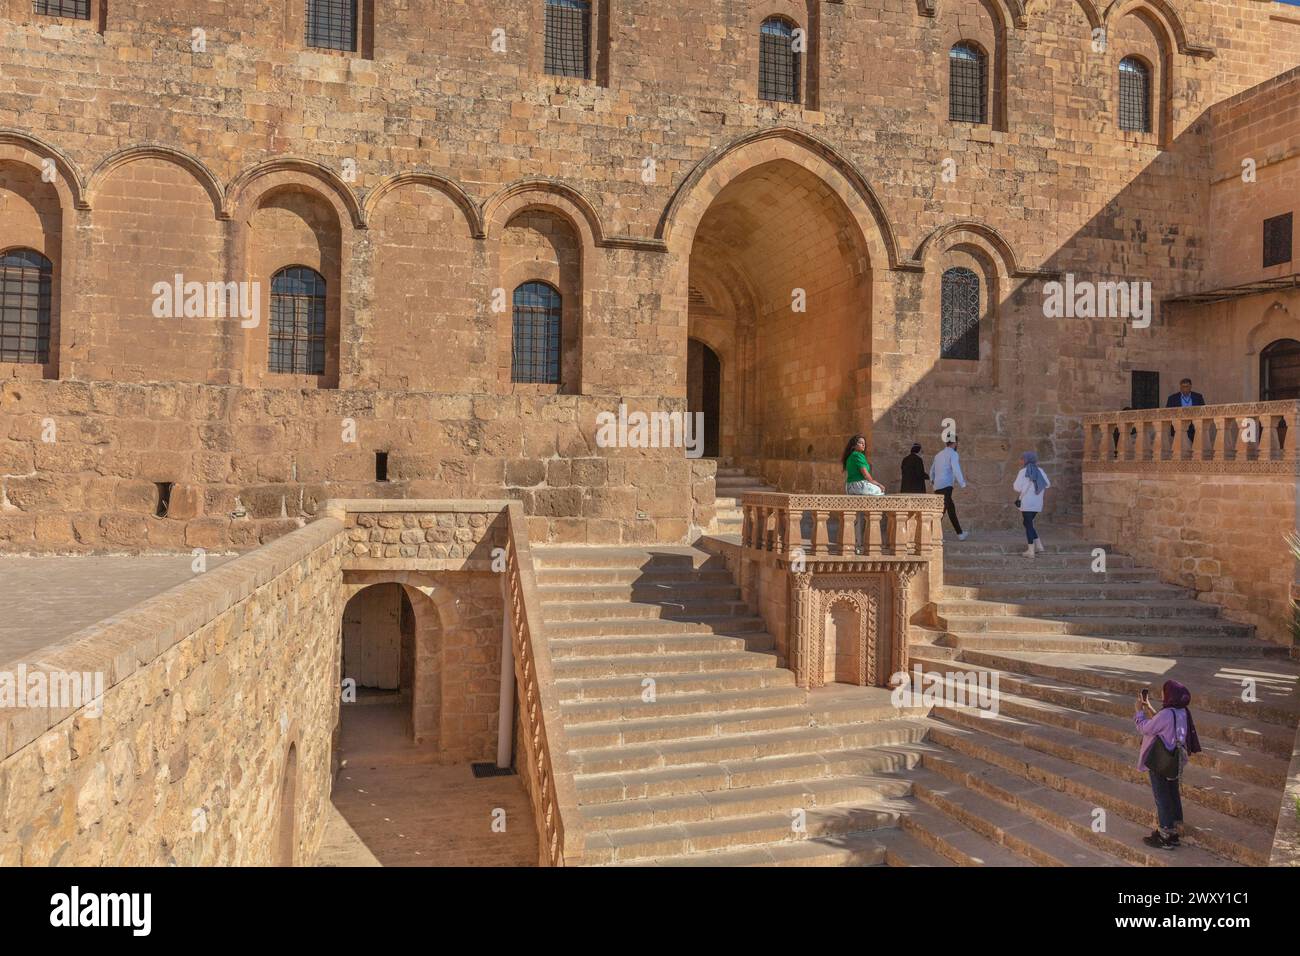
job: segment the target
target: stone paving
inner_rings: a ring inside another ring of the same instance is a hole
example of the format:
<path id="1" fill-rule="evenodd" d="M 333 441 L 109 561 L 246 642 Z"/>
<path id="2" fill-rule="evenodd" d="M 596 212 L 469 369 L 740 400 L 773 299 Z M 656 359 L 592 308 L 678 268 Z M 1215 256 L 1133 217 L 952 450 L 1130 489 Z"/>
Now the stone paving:
<path id="1" fill-rule="evenodd" d="M 14 661 L 195 577 L 190 553 L 164 555 L 0 556 L 0 664 Z M 207 555 L 207 570 L 212 570 L 236 556 Z"/>

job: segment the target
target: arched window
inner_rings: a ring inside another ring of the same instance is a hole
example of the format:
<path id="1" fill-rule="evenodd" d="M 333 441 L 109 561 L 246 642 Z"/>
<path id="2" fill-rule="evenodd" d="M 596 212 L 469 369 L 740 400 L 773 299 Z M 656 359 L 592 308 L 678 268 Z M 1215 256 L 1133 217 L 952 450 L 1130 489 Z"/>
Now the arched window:
<path id="1" fill-rule="evenodd" d="M 306 375 L 322 375 L 325 371 L 326 280 L 315 270 L 300 265 L 279 270 L 272 279 L 269 339 L 269 368 L 270 372 Z"/>
<path id="2" fill-rule="evenodd" d="M 39 15 L 86 20 L 90 19 L 90 0 L 34 0 L 34 12 Z"/>
<path id="3" fill-rule="evenodd" d="M 1292 339 L 1283 339 L 1272 342 L 1260 354 L 1260 401 L 1296 400 L 1300 398 L 1300 342 Z"/>
<path id="4" fill-rule="evenodd" d="M 305 38 L 306 46 L 340 50 L 352 52 L 357 50 L 357 0 L 307 0 Z"/>
<path id="5" fill-rule="evenodd" d="M 955 45 L 950 50 L 949 65 L 950 121 L 983 124 L 987 122 L 988 108 L 988 81 L 987 56 L 980 48 L 971 43 L 962 42 Z"/>
<path id="6" fill-rule="evenodd" d="M 1126 57 L 1119 63 L 1119 121 L 1121 130 L 1139 132 L 1152 132 L 1151 92 L 1151 74 L 1145 63 L 1134 57 Z"/>
<path id="7" fill-rule="evenodd" d="M 944 272 L 941 285 L 941 358 L 979 361 L 980 281 L 976 273 L 969 269 L 961 267 L 954 267 Z"/>
<path id="8" fill-rule="evenodd" d="M 0 362 L 32 364 L 44 364 L 49 362 L 53 265 L 45 256 L 31 249 L 14 249 L 0 256 Z"/>
<path id="9" fill-rule="evenodd" d="M 527 282 L 516 288 L 513 297 L 512 382 L 560 384 L 562 329 L 562 298 L 559 292 L 548 284 L 541 282 Z"/>
<path id="10" fill-rule="evenodd" d="M 795 27 L 790 22 L 778 17 L 771 17 L 763 22 L 760 30 L 759 95 L 762 100 L 796 103 L 800 101 L 800 54 L 796 49 Z"/>
<path id="11" fill-rule="evenodd" d="M 571 77 L 590 78 L 590 64 L 591 4 L 585 0 L 546 0 L 544 66 L 546 74 Z"/>

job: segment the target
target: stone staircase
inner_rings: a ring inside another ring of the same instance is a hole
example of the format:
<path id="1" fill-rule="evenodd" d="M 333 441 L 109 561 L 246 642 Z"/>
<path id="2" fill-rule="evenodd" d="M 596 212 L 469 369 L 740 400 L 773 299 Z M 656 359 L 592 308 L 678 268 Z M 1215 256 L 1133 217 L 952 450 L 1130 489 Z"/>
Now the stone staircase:
<path id="1" fill-rule="evenodd" d="M 951 708 L 896 710 L 886 689 L 837 686 L 811 692 L 796 688 L 760 618 L 750 615 L 722 558 L 697 548 L 534 547 L 538 583 L 591 865 L 1227 865 L 1263 863 L 1272 837 L 1296 716 L 1296 666 L 1274 648 L 1120 555 L 1110 555 L 1107 575 L 1092 575 L 1090 548 L 1064 542 L 1030 562 L 1011 540 L 948 543 L 946 561 L 947 594 L 936 629 L 912 628 L 913 660 L 929 672 L 996 672 L 1000 681 L 997 717 Z M 1145 774 L 1136 771 L 1131 701 L 1142 686 L 1156 688 L 1169 674 L 1189 684 L 1203 747 L 1186 779 L 1187 845 L 1170 854 L 1144 846 L 1154 813 Z M 1259 704 L 1241 703 L 1239 677 L 1259 678 Z"/>
<path id="2" fill-rule="evenodd" d="M 748 474 L 744 468 L 731 465 L 728 459 L 719 459 L 715 487 L 715 503 L 718 535 L 740 535 L 743 523 L 743 513 L 741 507 L 741 496 L 747 492 L 773 492 L 777 489 Z"/>

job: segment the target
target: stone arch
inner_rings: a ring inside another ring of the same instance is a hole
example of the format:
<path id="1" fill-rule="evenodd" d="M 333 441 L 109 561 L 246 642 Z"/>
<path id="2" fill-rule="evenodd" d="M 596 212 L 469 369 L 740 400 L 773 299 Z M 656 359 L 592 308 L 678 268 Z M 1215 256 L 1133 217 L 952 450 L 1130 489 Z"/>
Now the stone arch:
<path id="1" fill-rule="evenodd" d="M 967 0 L 971 7 L 983 12 L 961 17 L 955 16 L 945 19 L 940 34 L 940 44 L 943 54 L 940 70 L 944 121 L 948 121 L 948 111 L 950 76 L 950 56 L 952 49 L 960 44 L 975 47 L 985 58 L 988 88 L 986 94 L 988 98 L 986 122 L 992 130 L 1004 131 L 1008 130 L 1010 89 L 1009 78 L 1009 37 L 1010 29 L 1005 10 L 997 0 Z"/>
<path id="2" fill-rule="evenodd" d="M 940 247 L 951 238 L 981 248 L 997 268 L 999 275 L 1004 279 L 1042 275 L 1039 271 L 1021 269 L 1011 245 L 996 228 L 977 220 L 966 219 L 953 221 L 930 231 L 919 245 L 912 259 L 924 270 L 927 260 Z"/>
<path id="3" fill-rule="evenodd" d="M 336 173 L 328 167 L 310 160 L 291 157 L 280 157 L 257 164 L 241 173 L 226 187 L 226 217 L 244 221 L 266 193 L 290 183 L 319 194 L 337 210 L 340 222 L 348 222 L 356 229 L 366 229 L 365 213 L 354 190 Z"/>
<path id="4" fill-rule="evenodd" d="M 608 242 L 595 207 L 577 189 L 555 180 L 533 178 L 514 182 L 500 189 L 484 203 L 482 217 L 486 236 L 499 238 L 500 233 L 518 213 L 531 208 L 548 209 L 568 220 L 581 239 L 585 256 Z"/>
<path id="5" fill-rule="evenodd" d="M 1028 21 L 1025 6 L 1025 0 L 993 0 L 993 4 L 996 8 L 1004 26 L 1013 25 L 1018 28 L 1026 28 Z M 940 12 L 940 0 L 918 0 L 921 14 L 937 18 Z"/>
<path id="6" fill-rule="evenodd" d="M 1241 359 L 1245 364 L 1242 394 L 1235 400 L 1245 402 L 1258 401 L 1261 388 L 1261 355 L 1264 349 L 1276 340 L 1286 338 L 1300 338 L 1296 330 L 1296 320 L 1292 310 L 1280 299 L 1276 299 L 1259 313 L 1257 321 L 1250 327 L 1245 336 Z"/>
<path id="7" fill-rule="evenodd" d="M 421 172 L 403 172 L 385 178 L 367 194 L 362 209 L 364 219 L 368 225 L 372 220 L 381 200 L 390 193 L 408 186 L 417 185 L 427 186 L 446 195 L 464 214 L 470 237 L 476 239 L 484 239 L 486 235 L 482 213 L 477 205 L 458 182 L 431 173 Z"/>
<path id="8" fill-rule="evenodd" d="M 1153 137 L 1153 143 L 1167 149 L 1173 141 L 1173 103 L 1175 74 L 1174 53 L 1179 47 L 1170 25 L 1148 0 L 1129 0 L 1121 6 L 1112 5 L 1107 12 L 1108 41 L 1106 50 L 1109 115 L 1119 135 Z M 1119 64 L 1126 58 L 1138 59 L 1149 70 L 1151 105 L 1151 131 L 1145 134 L 1132 132 L 1120 133 L 1118 122 L 1119 98 Z M 1131 21 L 1140 24 L 1136 34 L 1124 39 L 1117 36 L 1121 26 Z"/>
<path id="9" fill-rule="evenodd" d="M 655 233 L 678 255 L 688 255 L 700 222 L 716 197 L 731 182 L 748 171 L 768 162 L 784 159 L 803 167 L 823 181 L 838 194 L 854 221 L 873 267 L 900 268 L 901 262 L 894 233 L 879 198 L 856 166 L 827 143 L 809 134 L 787 127 L 778 127 L 749 134 L 711 152 L 698 163 L 673 194 L 660 219 Z"/>
<path id="10" fill-rule="evenodd" d="M 1103 15 L 1103 21 L 1108 26 L 1120 17 L 1132 13 L 1140 13 L 1155 25 L 1166 41 L 1170 50 L 1175 50 L 1185 55 L 1204 57 L 1214 57 L 1213 48 L 1190 43 L 1185 24 L 1175 8 L 1166 0 L 1111 0 Z"/>
<path id="11" fill-rule="evenodd" d="M 102 160 L 90 174 L 86 195 L 87 205 L 93 207 L 95 198 L 104 181 L 118 168 L 127 164 L 146 159 L 156 159 L 176 165 L 190 173 L 212 200 L 214 217 L 220 220 L 229 218 L 225 206 L 225 192 L 214 174 L 201 160 L 184 151 L 157 144 L 139 144 L 117 150 Z"/>
<path id="12" fill-rule="evenodd" d="M 52 184 L 59 193 L 61 204 L 66 210 L 90 208 L 86 196 L 85 182 L 79 169 L 73 160 L 63 151 L 41 139 L 19 130 L 0 128 L 0 159 L 9 159 L 29 165 L 39 172 L 45 159 L 52 159 L 58 174 Z"/>
<path id="13" fill-rule="evenodd" d="M 277 788 L 276 823 L 272 844 L 274 856 L 273 865 L 280 867 L 293 867 L 297 864 L 298 832 L 299 759 L 298 748 L 298 728 L 295 720 L 287 733 L 288 741 Z"/>
<path id="14" fill-rule="evenodd" d="M 1095 29 L 1102 27 L 1104 22 L 1102 11 L 1097 4 L 1096 0 L 1068 0 L 1079 8 L 1088 22 L 1090 28 Z M 1047 0 L 1027 0 L 1025 7 L 1026 17 L 1039 15 L 1041 7 Z"/>

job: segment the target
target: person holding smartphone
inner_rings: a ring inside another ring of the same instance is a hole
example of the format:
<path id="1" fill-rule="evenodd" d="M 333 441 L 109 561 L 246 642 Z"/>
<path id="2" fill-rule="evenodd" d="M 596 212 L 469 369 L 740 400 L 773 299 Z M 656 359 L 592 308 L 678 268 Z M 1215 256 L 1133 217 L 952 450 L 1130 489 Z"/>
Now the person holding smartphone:
<path id="1" fill-rule="evenodd" d="M 1191 698 L 1190 692 L 1183 684 L 1170 680 L 1163 683 L 1161 708 L 1158 712 L 1150 702 L 1148 689 L 1143 689 L 1137 701 L 1135 725 L 1142 738 L 1137 768 L 1148 771 L 1156 807 L 1157 829 L 1142 840 L 1146 845 L 1163 850 L 1172 850 L 1180 846 L 1179 829 L 1183 822 L 1180 788 L 1181 772 L 1188 756 L 1201 750 L 1188 706 Z"/>

